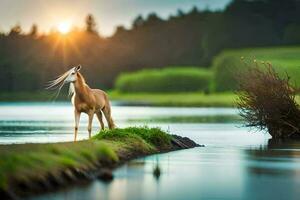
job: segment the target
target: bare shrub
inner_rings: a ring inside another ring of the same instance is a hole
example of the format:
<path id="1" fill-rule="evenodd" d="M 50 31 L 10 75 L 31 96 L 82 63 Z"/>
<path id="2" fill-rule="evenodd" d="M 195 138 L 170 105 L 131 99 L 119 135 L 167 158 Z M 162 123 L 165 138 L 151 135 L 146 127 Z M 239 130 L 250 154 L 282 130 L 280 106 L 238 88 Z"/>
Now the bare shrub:
<path id="1" fill-rule="evenodd" d="M 251 66 L 247 71 L 240 75 L 238 79 L 240 88 L 238 95 L 237 107 L 239 108 L 240 114 L 245 120 L 248 127 L 254 127 L 263 130 L 267 130 L 273 138 L 300 138 L 300 112 L 299 107 L 295 100 L 295 89 L 290 84 L 288 75 L 282 79 L 275 71 L 270 63 L 264 64 Z"/>

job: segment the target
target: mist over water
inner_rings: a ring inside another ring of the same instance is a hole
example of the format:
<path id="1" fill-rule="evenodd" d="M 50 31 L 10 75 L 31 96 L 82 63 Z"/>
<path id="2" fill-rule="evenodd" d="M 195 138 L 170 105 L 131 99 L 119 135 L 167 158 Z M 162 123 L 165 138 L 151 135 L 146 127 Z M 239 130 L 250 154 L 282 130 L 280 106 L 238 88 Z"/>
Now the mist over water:
<path id="1" fill-rule="evenodd" d="M 283 142 L 279 143 L 271 140 L 268 133 L 250 131 L 242 126 L 242 122 L 233 118 L 223 123 L 219 121 L 220 117 L 237 116 L 237 110 L 229 108 L 182 108 L 130 107 L 114 105 L 112 110 L 116 123 L 119 127 L 134 126 L 158 126 L 171 133 L 189 137 L 205 147 L 191 149 L 150 156 L 132 161 L 114 171 L 114 178 L 112 182 L 106 183 L 96 180 L 90 184 L 82 186 L 75 186 L 68 189 L 31 198 L 40 200 L 49 199 L 57 200 L 64 199 L 178 199 L 297 199 L 300 194 L 298 187 L 300 183 L 300 143 Z M 0 108 L 0 144 L 39 142 L 45 143 L 69 141 L 73 141 L 73 109 L 69 103 L 1 103 Z M 80 124 L 79 139 L 88 139 L 87 126 L 87 117 L 83 113 Z M 153 170 L 157 163 L 162 173 L 158 178 L 153 175 Z M 98 121 L 94 119 L 93 134 L 97 133 L 99 129 Z M 209 123 L 202 123 L 205 117 L 210 118 Z M 215 123 L 213 116 L 218 116 Z M 164 121 L 154 121 L 158 118 Z"/>

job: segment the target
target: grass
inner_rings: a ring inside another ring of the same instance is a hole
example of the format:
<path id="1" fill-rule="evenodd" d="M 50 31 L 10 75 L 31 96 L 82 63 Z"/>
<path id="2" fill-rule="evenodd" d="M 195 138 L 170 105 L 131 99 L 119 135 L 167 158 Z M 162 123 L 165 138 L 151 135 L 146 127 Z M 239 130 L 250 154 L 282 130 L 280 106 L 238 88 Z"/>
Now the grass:
<path id="1" fill-rule="evenodd" d="M 1 157 L 0 166 L 0 187 L 5 188 L 9 186 L 9 180 L 28 181 L 32 178 L 41 178 L 49 173 L 55 174 L 63 169 L 72 167 L 74 168 L 87 167 L 93 163 L 91 162 L 97 159 L 108 160 L 115 162 L 119 159 L 113 150 L 106 142 L 96 141 L 83 141 L 75 144 L 71 143 L 49 144 L 35 144 L 13 145 L 8 145 L 0 146 L 0 153 Z"/>
<path id="2" fill-rule="evenodd" d="M 198 67 L 187 67 L 180 66 L 182 67 L 171 66 L 173 67 L 169 67 L 161 69 L 146 69 L 134 72 L 126 73 L 121 73 L 117 79 L 114 88 L 122 92 L 146 92 L 150 93 L 163 92 L 176 92 L 209 91 L 210 85 L 213 75 L 211 70 L 206 69 Z"/>
<path id="3" fill-rule="evenodd" d="M 252 63 L 254 59 L 258 62 L 271 62 L 276 72 L 278 72 L 281 77 L 286 76 L 286 72 L 290 76 L 291 82 L 294 86 L 300 86 L 300 46 L 291 46 L 289 47 L 280 47 L 258 48 L 252 48 L 233 50 L 227 50 L 218 55 L 214 60 L 212 69 L 214 70 L 215 76 L 213 82 L 215 91 L 225 91 L 232 90 L 236 89 L 237 83 L 235 78 L 240 70 L 242 72 L 246 65 L 242 62 Z M 243 61 L 240 59 L 243 58 Z"/>
<path id="4" fill-rule="evenodd" d="M 234 107 L 237 95 L 231 92 L 223 93 L 217 93 L 207 94 L 194 92 L 188 93 L 166 93 L 168 94 L 160 93 L 121 93 L 117 91 L 110 91 L 109 94 L 110 100 L 117 101 L 121 102 L 121 104 L 126 105 L 138 105 L 161 106 L 168 106 L 173 107 L 177 106 L 182 107 Z M 29 101 L 48 101 L 50 100 L 41 97 L 36 99 L 34 98 L 30 99 L 31 93 L 26 93 L 27 98 L 23 99 L 21 93 L 20 95 L 16 94 L 16 95 L 12 94 L 15 98 L 10 97 L 14 100 L 1 99 L 1 93 L 0 96 L 0 101 L 26 101 L 26 99 Z M 296 100 L 300 105 L 300 96 L 296 96 Z M 38 96 L 38 94 L 33 93 L 32 97 Z M 64 99 L 68 102 L 70 100 Z"/>
<path id="5" fill-rule="evenodd" d="M 217 93 L 207 94 L 200 92 L 178 93 L 123 93 L 116 91 L 110 91 L 108 92 L 110 100 L 122 102 L 122 104 L 135 105 L 165 106 L 176 106 L 199 107 L 233 107 L 236 95 L 232 93 Z M 16 102 L 20 101 L 24 102 L 28 101 L 35 102 L 51 102 L 50 94 L 46 92 L 24 92 L 20 93 L 0 94 L 0 102 Z M 61 95 L 62 96 L 55 101 L 70 101 L 68 98 Z"/>
<path id="6" fill-rule="evenodd" d="M 170 148 L 170 136 L 166 133 L 157 128 L 137 127 L 131 127 L 123 129 L 106 130 L 102 131 L 90 140 L 81 141 L 76 143 L 70 142 L 65 143 L 43 144 L 24 144 L 0 145 L 0 189 L 5 189 L 10 187 L 11 181 L 21 181 L 26 182 L 32 179 L 43 179 L 49 174 L 55 175 L 67 169 L 73 168 L 84 169 L 92 167 L 97 162 L 104 163 L 117 163 L 124 154 L 136 153 L 143 154 L 155 153 L 161 150 Z"/>
<path id="7" fill-rule="evenodd" d="M 235 100 L 237 96 L 232 93 L 219 93 L 207 94 L 194 92 L 188 93 L 133 93 L 127 94 L 129 93 L 122 93 L 117 91 L 113 91 L 108 94 L 112 100 L 125 102 L 125 103 L 134 105 L 135 104 L 142 104 L 154 106 L 176 106 L 199 107 L 233 107 Z"/>
<path id="8" fill-rule="evenodd" d="M 153 123 L 242 123 L 243 121 L 241 117 L 237 115 L 214 115 L 212 116 L 175 116 L 159 117 L 155 117 L 144 119 L 132 119 L 128 121 L 132 122 Z"/>
<path id="9" fill-rule="evenodd" d="M 153 128 L 141 127 L 137 128 L 135 127 L 131 127 L 129 128 L 121 129 L 105 130 L 101 132 L 102 133 L 97 135 L 94 137 L 101 140 L 104 139 L 110 139 L 119 141 L 124 139 L 138 141 L 145 141 L 146 143 L 147 148 L 151 150 L 154 147 L 167 148 L 170 146 L 170 142 L 171 140 L 170 136 L 158 128 Z"/>

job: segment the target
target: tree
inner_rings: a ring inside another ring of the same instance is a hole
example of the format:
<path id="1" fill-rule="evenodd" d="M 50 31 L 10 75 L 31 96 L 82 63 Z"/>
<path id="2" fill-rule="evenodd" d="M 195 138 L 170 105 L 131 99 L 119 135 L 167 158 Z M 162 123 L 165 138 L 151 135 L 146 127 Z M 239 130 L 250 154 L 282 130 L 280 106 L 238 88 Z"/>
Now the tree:
<path id="1" fill-rule="evenodd" d="M 178 9 L 177 12 L 177 16 L 180 17 L 184 17 L 185 15 L 185 13 L 180 9 Z"/>
<path id="2" fill-rule="evenodd" d="M 86 25 L 86 30 L 87 32 L 95 34 L 96 33 L 97 35 L 96 24 L 96 23 L 93 15 L 91 14 L 90 14 L 88 15 L 87 16 L 85 21 Z"/>
<path id="3" fill-rule="evenodd" d="M 197 15 L 199 12 L 197 7 L 195 5 L 191 10 L 189 14 L 193 15 Z"/>
<path id="4" fill-rule="evenodd" d="M 126 30 L 124 26 L 117 26 L 116 29 L 116 33 L 114 34 L 120 34 L 126 32 Z"/>
<path id="5" fill-rule="evenodd" d="M 34 23 L 31 27 L 29 34 L 31 36 L 36 37 L 38 34 L 38 26 L 35 24 Z"/>
<path id="6" fill-rule="evenodd" d="M 21 34 L 22 30 L 20 25 L 18 24 L 16 24 L 16 25 L 12 27 L 9 33 L 10 36 L 17 36 Z"/>
<path id="7" fill-rule="evenodd" d="M 162 19 L 158 17 L 156 13 L 150 13 L 147 18 L 146 24 L 147 23 L 149 25 L 154 25 L 162 21 Z"/>
<path id="8" fill-rule="evenodd" d="M 136 28 L 143 25 L 144 24 L 144 20 L 142 16 L 140 14 L 137 18 L 136 16 L 136 20 L 135 18 L 133 22 L 133 27 Z"/>

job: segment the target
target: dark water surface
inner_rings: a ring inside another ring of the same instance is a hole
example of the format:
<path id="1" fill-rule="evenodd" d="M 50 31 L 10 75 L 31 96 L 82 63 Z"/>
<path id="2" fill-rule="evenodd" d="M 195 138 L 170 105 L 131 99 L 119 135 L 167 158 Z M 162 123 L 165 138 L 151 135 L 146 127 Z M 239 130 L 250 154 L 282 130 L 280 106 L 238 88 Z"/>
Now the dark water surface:
<path id="1" fill-rule="evenodd" d="M 64 190 L 31 198 L 37 200 L 53 200 L 68 199 L 72 200 L 129 199 L 160 199 L 164 200 L 173 199 L 300 199 L 300 143 L 280 142 L 270 141 L 268 134 L 260 132 L 251 132 L 243 127 L 235 109 L 221 108 L 175 108 L 133 107 L 113 106 L 113 115 L 119 127 L 134 125 L 141 126 L 145 125 L 152 126 L 158 126 L 172 133 L 189 137 L 205 147 L 191 149 L 151 156 L 133 161 L 114 171 L 114 180 L 108 184 L 97 180 L 85 186 L 77 186 Z M 0 108 L 0 143 L 5 144 L 14 143 L 71 141 L 73 137 L 73 110 L 69 103 L 1 103 Z M 88 137 L 86 129 L 87 123 L 87 118 L 84 114 L 81 119 L 79 138 L 84 139 Z M 153 168 L 158 164 L 162 172 L 159 178 L 153 176 Z M 99 127 L 95 118 L 93 132 L 97 132 Z"/>

